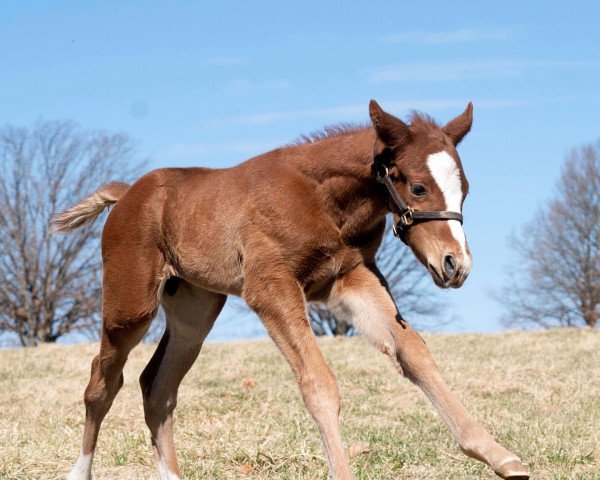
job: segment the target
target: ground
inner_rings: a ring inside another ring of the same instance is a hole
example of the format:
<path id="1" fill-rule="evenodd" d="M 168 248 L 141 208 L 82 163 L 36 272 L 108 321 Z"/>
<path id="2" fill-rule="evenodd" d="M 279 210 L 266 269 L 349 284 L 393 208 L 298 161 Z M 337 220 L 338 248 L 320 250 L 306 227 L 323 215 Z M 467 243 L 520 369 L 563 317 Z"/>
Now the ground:
<path id="1" fill-rule="evenodd" d="M 600 479 L 600 330 L 556 330 L 552 331 L 487 335 L 424 335 L 445 377 L 464 404 L 501 443 L 521 457 L 531 469 L 534 479 Z M 208 344 L 181 386 L 176 419 L 176 440 L 185 479 L 327 479 L 326 466 L 318 433 L 303 408 L 291 372 L 269 340 Z M 483 465 L 462 455 L 423 394 L 399 376 L 388 361 L 359 338 L 319 340 L 323 350 L 338 379 L 343 400 L 341 424 L 347 446 L 367 441 L 371 450 L 350 460 L 357 479 L 494 479 L 493 473 Z M 48 346 L 0 351 L 0 479 L 63 479 L 78 454 L 84 414 L 82 394 L 88 379 L 90 362 L 99 349 L 97 344 L 69 346 Z M 133 350 L 125 371 L 125 383 L 102 427 L 94 469 L 94 479 L 155 479 L 156 475 L 137 380 L 155 345 L 143 345 Z"/>

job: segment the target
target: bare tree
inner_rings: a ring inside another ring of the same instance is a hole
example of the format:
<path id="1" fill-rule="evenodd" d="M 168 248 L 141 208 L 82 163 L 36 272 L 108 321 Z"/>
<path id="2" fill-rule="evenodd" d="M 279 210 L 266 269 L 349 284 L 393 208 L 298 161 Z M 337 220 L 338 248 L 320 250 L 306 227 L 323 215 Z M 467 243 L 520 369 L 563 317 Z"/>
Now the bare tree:
<path id="1" fill-rule="evenodd" d="M 557 183 L 554 199 L 541 208 L 534 218 L 512 240 L 518 259 L 519 270 L 512 271 L 509 283 L 497 297 L 505 306 L 504 324 L 509 325 L 552 327 L 597 326 L 600 315 L 600 142 L 573 150 L 568 156 Z"/>
<path id="2" fill-rule="evenodd" d="M 48 231 L 51 215 L 78 201 L 107 181 L 117 179 L 128 180 L 140 164 L 133 165 L 133 150 L 131 141 L 123 134 L 81 132 L 72 122 L 41 121 L 31 130 L 7 125 L 0 131 L 0 335 L 17 337 L 22 346 L 33 346 L 43 342 L 54 342 L 60 337 L 75 330 L 93 334 L 97 328 L 100 314 L 101 262 L 98 242 L 102 221 L 82 228 L 67 235 L 49 235 Z"/>
<path id="3" fill-rule="evenodd" d="M 414 324 L 421 323 L 425 320 L 429 320 L 428 324 L 432 325 L 431 316 L 440 310 L 444 302 L 431 284 L 430 275 L 414 256 L 410 249 L 404 246 L 392 233 L 391 228 L 386 228 L 386 232 L 381 246 L 376 257 L 378 267 L 387 280 L 392 294 L 401 313 Z M 336 319 L 326 307 L 317 303 L 309 303 L 308 308 L 308 314 L 315 335 L 328 335 L 341 336 L 354 334 L 354 328 L 341 320 Z M 443 319 L 439 319 L 435 324 L 443 323 Z M 415 317 L 418 322 L 413 322 Z"/>

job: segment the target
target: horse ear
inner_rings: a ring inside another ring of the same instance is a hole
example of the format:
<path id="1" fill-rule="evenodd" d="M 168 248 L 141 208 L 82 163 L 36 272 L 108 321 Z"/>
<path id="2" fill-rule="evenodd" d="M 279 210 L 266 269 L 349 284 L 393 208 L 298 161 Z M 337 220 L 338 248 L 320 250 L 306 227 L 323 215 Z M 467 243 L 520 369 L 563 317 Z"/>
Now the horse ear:
<path id="1" fill-rule="evenodd" d="M 464 112 L 446 124 L 442 129 L 444 133 L 450 137 L 456 147 L 464 137 L 471 129 L 473 117 L 473 106 L 472 102 L 469 102 Z"/>
<path id="2" fill-rule="evenodd" d="M 379 139 L 387 146 L 393 147 L 405 144 L 410 140 L 411 134 L 408 125 L 396 117 L 387 113 L 379 106 L 375 100 L 371 100 L 369 106 L 369 114 Z"/>

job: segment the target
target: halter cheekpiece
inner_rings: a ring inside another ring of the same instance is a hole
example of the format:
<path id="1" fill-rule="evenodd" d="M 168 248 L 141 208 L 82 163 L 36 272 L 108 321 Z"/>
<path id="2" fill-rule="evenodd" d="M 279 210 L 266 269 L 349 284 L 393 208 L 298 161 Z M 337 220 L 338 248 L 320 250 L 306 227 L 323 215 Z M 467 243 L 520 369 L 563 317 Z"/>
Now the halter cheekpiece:
<path id="1" fill-rule="evenodd" d="M 377 160 L 377 155 L 374 156 L 373 167 L 377 181 L 386 187 L 396 214 L 399 214 L 399 221 L 392 227 L 394 235 L 405 243 L 405 235 L 409 228 L 416 223 L 427 221 L 440 220 L 456 220 L 463 224 L 463 215 L 457 212 L 447 211 L 417 210 L 408 205 L 403 201 L 390 178 L 387 166 Z"/>

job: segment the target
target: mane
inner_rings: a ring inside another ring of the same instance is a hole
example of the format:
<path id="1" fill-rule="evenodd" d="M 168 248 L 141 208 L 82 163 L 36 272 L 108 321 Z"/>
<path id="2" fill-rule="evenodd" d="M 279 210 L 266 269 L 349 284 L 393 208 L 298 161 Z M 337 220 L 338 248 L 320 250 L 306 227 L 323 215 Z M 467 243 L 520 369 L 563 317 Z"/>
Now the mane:
<path id="1" fill-rule="evenodd" d="M 300 135 L 297 139 L 292 142 L 289 146 L 296 146 L 316 143 L 323 140 L 347 135 L 356 132 L 356 131 L 366 129 L 371 127 L 371 125 L 366 123 L 362 124 L 346 122 L 334 125 L 326 126 L 323 129 Z"/>
<path id="2" fill-rule="evenodd" d="M 412 111 L 409 116 L 410 125 L 412 129 L 419 131 L 427 131 L 440 128 L 439 124 L 429 115 L 425 113 L 416 111 Z"/>
<path id="3" fill-rule="evenodd" d="M 326 126 L 319 130 L 314 131 L 307 134 L 301 134 L 292 142 L 286 146 L 298 146 L 316 143 L 328 139 L 348 135 L 360 130 L 367 129 L 372 127 L 371 123 L 358 123 L 344 122 L 338 124 Z M 425 113 L 417 111 L 412 111 L 408 117 L 411 129 L 419 131 L 427 131 L 440 128 L 439 124 L 429 115 Z"/>

